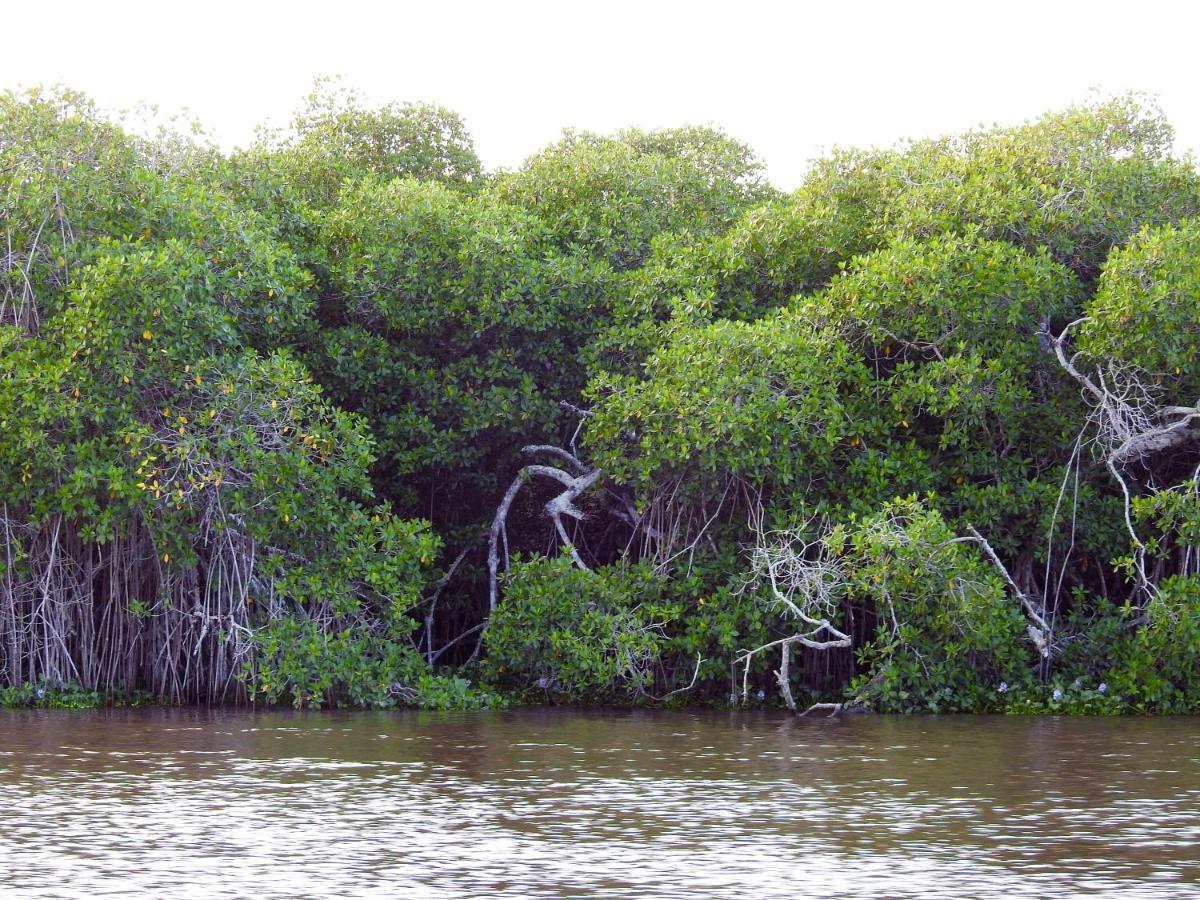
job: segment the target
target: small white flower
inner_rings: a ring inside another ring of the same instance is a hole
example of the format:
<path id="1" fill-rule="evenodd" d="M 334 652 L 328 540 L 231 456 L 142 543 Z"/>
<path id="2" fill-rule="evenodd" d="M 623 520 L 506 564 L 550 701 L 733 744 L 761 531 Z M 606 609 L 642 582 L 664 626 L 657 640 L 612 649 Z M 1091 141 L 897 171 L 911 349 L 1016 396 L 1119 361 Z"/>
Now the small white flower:
<path id="1" fill-rule="evenodd" d="M 998 690 L 1000 693 L 1004 693 L 1008 691 L 1008 687 L 1007 682 L 1003 681 L 998 685 Z"/>
<path id="2" fill-rule="evenodd" d="M 1063 698 L 1063 693 L 1061 689 L 1057 688 L 1053 691 L 1052 699 L 1055 701 L 1059 701 Z"/>
<path id="3" fill-rule="evenodd" d="M 1102 694 L 1106 692 L 1108 688 L 1107 683 L 1101 682 L 1097 687 L 1097 691 Z"/>

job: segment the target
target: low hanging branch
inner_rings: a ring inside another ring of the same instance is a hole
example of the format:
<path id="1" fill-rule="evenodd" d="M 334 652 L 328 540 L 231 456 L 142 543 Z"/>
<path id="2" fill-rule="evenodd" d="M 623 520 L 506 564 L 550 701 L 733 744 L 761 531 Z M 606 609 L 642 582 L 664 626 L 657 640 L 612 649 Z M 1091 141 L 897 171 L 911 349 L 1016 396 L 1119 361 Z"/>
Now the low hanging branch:
<path id="1" fill-rule="evenodd" d="M 755 655 L 778 647 L 781 655 L 780 666 L 774 673 L 785 707 L 804 716 L 821 709 L 837 716 L 846 706 L 861 706 L 878 686 L 876 678 L 867 683 L 849 703 L 817 703 L 799 712 L 788 681 L 792 647 L 797 645 L 822 651 L 853 646 L 850 634 L 833 624 L 847 596 L 861 577 L 859 567 L 871 561 L 832 548 L 826 537 L 804 538 L 807 526 L 797 531 L 779 532 L 773 539 L 761 530 L 761 513 L 754 529 L 759 534 L 752 556 L 752 569 L 746 588 L 767 584 L 776 603 L 800 626 L 794 634 L 739 653 L 734 665 L 742 665 L 742 699 L 748 696 L 750 665 Z M 969 536 L 931 542 L 909 532 L 906 516 L 889 513 L 866 526 L 864 537 L 890 554 L 898 553 L 919 560 L 919 565 L 927 567 L 931 575 L 962 583 L 949 567 L 954 562 L 943 555 L 952 544 L 976 543 L 998 570 L 1009 589 L 1019 602 L 1027 618 L 1026 631 L 1042 658 L 1050 656 L 1051 629 L 1041 609 L 1021 590 L 987 540 L 974 528 L 968 525 Z M 890 620 L 894 636 L 900 634 L 901 627 L 887 582 L 874 587 L 882 616 Z"/>
<path id="2" fill-rule="evenodd" d="M 975 543 L 981 548 L 998 570 L 1004 581 L 1020 602 L 1030 620 L 1026 625 L 1027 633 L 1043 658 L 1050 657 L 1050 646 L 1049 642 L 1052 629 L 1045 619 L 1042 611 L 1038 609 L 1025 592 L 1021 590 L 988 541 L 972 526 L 966 526 L 971 537 L 959 539 Z"/>
<path id="3" fill-rule="evenodd" d="M 789 681 L 790 652 L 794 644 L 819 650 L 852 646 L 851 636 L 833 625 L 830 620 L 838 605 L 848 576 L 840 560 L 825 553 L 821 540 L 799 543 L 788 537 L 771 545 L 761 531 L 752 556 L 752 584 L 769 583 L 773 597 L 788 613 L 803 625 L 795 634 L 740 653 L 735 662 L 743 666 L 742 699 L 747 697 L 750 666 L 753 656 L 779 646 L 781 654 L 781 667 L 774 673 L 787 709 L 798 712 Z M 834 715 L 841 710 L 841 704 L 819 704 L 804 711 L 803 715 L 817 708 L 831 708 Z"/>
<path id="4" fill-rule="evenodd" d="M 489 577 L 489 614 L 495 610 L 498 600 L 498 577 L 502 543 L 505 549 L 504 558 L 508 558 L 507 547 L 506 520 L 511 507 L 522 486 L 534 477 L 544 477 L 559 482 L 564 490 L 545 504 L 544 510 L 554 523 L 560 539 L 579 568 L 589 570 L 569 536 L 563 521 L 564 516 L 581 521 L 585 515 L 573 502 L 600 478 L 601 470 L 586 465 L 570 452 L 562 448 L 550 445 L 531 445 L 523 448 L 525 454 L 544 454 L 559 457 L 570 470 L 553 466 L 534 464 L 523 467 L 507 490 L 496 511 L 489 533 L 488 565 Z"/>

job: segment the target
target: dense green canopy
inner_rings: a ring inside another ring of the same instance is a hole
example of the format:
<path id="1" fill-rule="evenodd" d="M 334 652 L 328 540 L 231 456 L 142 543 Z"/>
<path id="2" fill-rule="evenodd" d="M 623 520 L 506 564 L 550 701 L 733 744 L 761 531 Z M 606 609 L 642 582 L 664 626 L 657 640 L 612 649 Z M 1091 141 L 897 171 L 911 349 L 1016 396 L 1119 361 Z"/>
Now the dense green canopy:
<path id="1" fill-rule="evenodd" d="M 76 684 L 114 699 L 142 692 L 170 700 L 459 705 L 530 699 L 709 703 L 851 701 L 882 710 L 1182 711 L 1200 706 L 1200 179 L 1192 160 L 1172 157 L 1170 128 L 1153 105 L 1133 96 L 1098 102 L 1020 125 L 818 159 L 796 192 L 772 190 L 753 151 L 714 128 L 568 134 L 512 172 L 485 173 L 461 118 L 437 106 L 369 106 L 356 93 L 323 82 L 287 127 L 232 155 L 169 133 L 148 139 L 122 130 L 77 93 L 41 90 L 0 97 L 0 683 Z"/>

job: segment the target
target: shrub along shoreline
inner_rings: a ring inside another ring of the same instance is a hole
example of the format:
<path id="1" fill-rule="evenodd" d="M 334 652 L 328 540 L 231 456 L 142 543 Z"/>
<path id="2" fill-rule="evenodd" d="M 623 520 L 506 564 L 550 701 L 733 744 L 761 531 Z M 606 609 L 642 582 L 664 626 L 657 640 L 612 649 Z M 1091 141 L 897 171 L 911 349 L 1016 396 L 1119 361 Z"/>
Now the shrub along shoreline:
<path id="1" fill-rule="evenodd" d="M 183 133 L 131 134 L 71 90 L 0 95 L 0 707 L 117 703 L 476 708 L 514 702 L 867 708 L 881 712 L 1176 713 L 1200 711 L 1200 176 L 1152 102 L 1134 95 L 1102 100 L 1023 124 L 820 158 L 796 192 L 774 190 L 751 149 L 714 128 L 568 134 L 512 172 L 485 172 L 458 115 L 430 105 L 369 106 L 353 91 L 322 81 L 287 126 L 232 154 Z"/>

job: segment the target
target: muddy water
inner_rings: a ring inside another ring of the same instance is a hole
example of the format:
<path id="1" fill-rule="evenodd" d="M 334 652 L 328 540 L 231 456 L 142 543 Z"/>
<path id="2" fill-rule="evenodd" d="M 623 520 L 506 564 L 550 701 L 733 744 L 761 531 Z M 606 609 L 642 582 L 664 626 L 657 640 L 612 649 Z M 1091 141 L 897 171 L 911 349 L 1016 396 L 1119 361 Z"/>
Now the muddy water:
<path id="1" fill-rule="evenodd" d="M 1200 897 L 1200 719 L 1143 720 L 865 717 L 810 721 L 769 714 L 581 712 L 545 710 L 474 714 L 273 713 L 120 710 L 100 713 L 0 712 L 0 898 L 98 897 L 486 897 L 490 896 L 717 897 Z"/>

